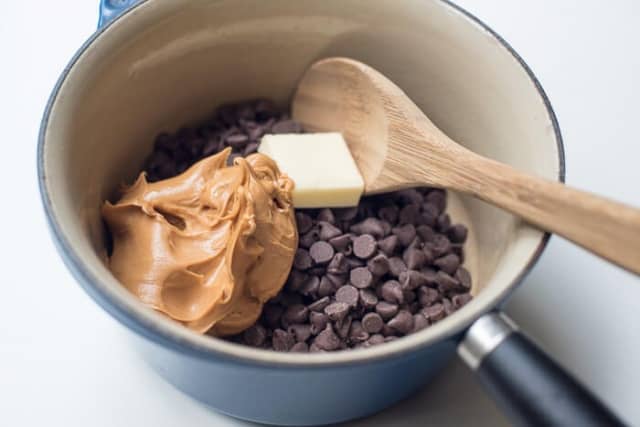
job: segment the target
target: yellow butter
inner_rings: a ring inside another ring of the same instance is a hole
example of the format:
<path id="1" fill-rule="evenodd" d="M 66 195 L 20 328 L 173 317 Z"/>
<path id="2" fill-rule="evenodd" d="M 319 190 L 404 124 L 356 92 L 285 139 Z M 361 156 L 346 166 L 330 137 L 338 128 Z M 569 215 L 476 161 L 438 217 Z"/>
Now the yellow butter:
<path id="1" fill-rule="evenodd" d="M 310 133 L 308 134 L 289 134 L 267 135 L 263 137 L 258 151 L 270 157 L 275 160 L 280 170 L 292 178 L 295 184 L 293 192 L 293 203 L 296 208 L 341 207 L 357 206 L 364 189 L 364 182 L 345 141 L 340 133 Z"/>

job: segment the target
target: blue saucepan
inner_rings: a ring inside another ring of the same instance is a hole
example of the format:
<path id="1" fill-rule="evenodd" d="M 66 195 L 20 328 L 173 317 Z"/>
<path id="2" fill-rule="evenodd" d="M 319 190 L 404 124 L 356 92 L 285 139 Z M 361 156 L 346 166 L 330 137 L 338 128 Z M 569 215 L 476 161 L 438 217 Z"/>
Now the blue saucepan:
<path id="1" fill-rule="evenodd" d="M 564 164 L 560 132 L 551 106 L 535 76 L 507 43 L 483 23 L 450 2 L 441 0 L 321 0 L 149 0 L 145 1 L 103 0 L 99 30 L 83 45 L 60 77 L 45 111 L 39 140 L 38 165 L 42 198 L 55 243 L 73 275 L 92 298 L 130 331 L 135 345 L 155 370 L 182 391 L 222 412 L 244 419 L 283 425 L 311 425 L 332 423 L 372 414 L 412 394 L 425 383 L 458 351 L 512 417 L 525 425 L 614 425 L 615 417 L 536 348 L 502 315 L 496 311 L 541 255 L 549 236 L 482 202 L 450 193 L 451 216 L 471 227 L 466 265 L 473 274 L 475 298 L 458 312 L 419 333 L 369 349 L 320 354 L 286 354 L 253 349 L 189 331 L 143 306 L 114 279 L 105 264 L 105 236 L 98 208 L 120 183 L 133 180 L 150 149 L 154 135 L 206 117 L 217 104 L 260 96 L 271 98 L 286 107 L 298 79 L 309 64 L 324 56 L 349 56 L 370 64 L 398 83 L 445 132 L 480 153 L 550 179 L 563 180 Z"/>

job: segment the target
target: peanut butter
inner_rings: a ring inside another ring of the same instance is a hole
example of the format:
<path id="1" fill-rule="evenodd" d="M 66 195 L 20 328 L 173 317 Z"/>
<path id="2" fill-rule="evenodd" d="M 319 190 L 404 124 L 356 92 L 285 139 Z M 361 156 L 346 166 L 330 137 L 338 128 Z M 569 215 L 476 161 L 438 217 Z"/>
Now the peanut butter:
<path id="1" fill-rule="evenodd" d="M 220 153 L 200 161 L 179 176 L 148 184 L 143 172 L 115 205 L 106 201 L 101 211 L 113 237 L 113 252 L 109 260 L 110 269 L 117 279 L 144 303 L 197 332 L 208 332 L 220 336 L 238 333 L 252 325 L 259 317 L 264 302 L 278 293 L 289 274 L 298 242 L 292 202 L 293 181 L 282 173 L 269 157 L 259 154 L 236 159 L 233 166 L 225 166 L 231 149 L 227 149 Z"/>

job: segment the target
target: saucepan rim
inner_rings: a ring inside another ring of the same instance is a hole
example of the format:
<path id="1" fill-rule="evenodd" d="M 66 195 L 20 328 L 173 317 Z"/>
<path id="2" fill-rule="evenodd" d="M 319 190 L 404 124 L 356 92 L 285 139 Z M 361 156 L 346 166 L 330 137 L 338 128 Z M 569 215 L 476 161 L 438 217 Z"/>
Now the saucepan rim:
<path id="1" fill-rule="evenodd" d="M 425 330 L 403 339 L 372 348 L 331 353 L 309 354 L 289 354 L 257 349 L 197 334 L 142 307 L 135 309 L 125 304 L 122 299 L 110 292 L 108 286 L 95 286 L 101 281 L 92 272 L 63 231 L 52 206 L 51 195 L 48 189 L 45 159 L 45 149 L 51 113 L 62 87 L 74 66 L 91 45 L 106 32 L 111 30 L 133 13 L 144 13 L 144 8 L 156 0 L 142 0 L 93 34 L 80 48 L 63 71 L 50 96 L 42 120 L 39 136 L 37 154 L 38 180 L 46 217 L 55 243 L 66 265 L 84 289 L 99 305 L 131 330 L 158 344 L 178 352 L 194 357 L 231 362 L 248 365 L 261 365 L 287 367 L 323 368 L 366 363 L 404 356 L 417 350 L 460 334 L 482 314 L 495 308 L 521 281 L 532 268 L 545 248 L 550 236 L 547 232 L 541 236 L 537 248 L 514 280 L 497 295 L 475 310 L 461 310 L 454 315 L 457 319 L 447 324 L 448 318 L 430 328 L 438 331 L 426 334 Z M 552 125 L 558 153 L 558 180 L 564 183 L 565 169 L 564 147 L 558 122 L 549 100 L 539 81 L 526 63 L 504 39 L 478 18 L 449 0 L 435 0 L 478 27 L 489 36 L 495 39 L 519 64 L 527 74 L 543 102 Z"/>

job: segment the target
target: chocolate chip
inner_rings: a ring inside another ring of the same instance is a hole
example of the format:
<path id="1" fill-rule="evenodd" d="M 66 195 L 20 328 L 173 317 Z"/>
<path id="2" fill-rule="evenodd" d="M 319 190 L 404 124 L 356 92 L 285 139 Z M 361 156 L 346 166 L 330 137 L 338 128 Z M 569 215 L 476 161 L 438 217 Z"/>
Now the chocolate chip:
<path id="1" fill-rule="evenodd" d="M 414 324 L 413 316 L 410 312 L 405 310 L 400 310 L 387 324 L 388 326 L 400 333 L 404 334 L 408 334 L 413 330 Z"/>
<path id="2" fill-rule="evenodd" d="M 399 243 L 404 246 L 408 246 L 416 237 L 416 227 L 412 224 L 405 224 L 401 226 L 395 227 L 390 231 L 394 234 L 393 235 L 397 236 Z"/>
<path id="3" fill-rule="evenodd" d="M 412 270 L 419 269 L 427 262 L 427 256 L 424 250 L 413 248 L 407 248 L 403 253 L 403 260 L 407 268 Z"/>
<path id="4" fill-rule="evenodd" d="M 335 350 L 339 348 L 341 344 L 341 340 L 335 333 L 332 328 L 330 324 L 328 324 L 323 331 L 318 334 L 313 343 L 314 344 L 321 349 L 329 351 Z"/>
<path id="5" fill-rule="evenodd" d="M 309 352 L 309 346 L 304 342 L 297 342 L 297 343 L 293 345 L 289 351 L 293 353 L 293 352 L 298 353 L 305 353 Z"/>
<path id="6" fill-rule="evenodd" d="M 445 312 L 443 304 L 437 303 L 430 306 L 423 308 L 421 312 L 431 323 L 433 323 L 444 318 L 445 316 Z"/>
<path id="7" fill-rule="evenodd" d="M 401 225 L 404 224 L 413 224 L 418 222 L 420 215 L 420 205 L 415 204 L 411 204 L 404 207 L 400 210 L 398 223 Z"/>
<path id="8" fill-rule="evenodd" d="M 437 271 L 431 268 L 424 268 L 419 271 L 424 275 L 426 282 L 427 280 L 427 286 L 435 287 L 437 288 L 438 287 L 437 278 Z"/>
<path id="9" fill-rule="evenodd" d="M 381 331 L 383 326 L 384 326 L 384 322 L 381 316 L 377 313 L 370 312 L 366 314 L 362 319 L 361 323 L 364 330 L 372 335 Z"/>
<path id="10" fill-rule="evenodd" d="M 428 203 L 422 204 L 422 212 L 419 218 L 419 224 L 424 225 L 431 227 L 435 227 L 439 213 L 438 207 L 434 204 Z"/>
<path id="11" fill-rule="evenodd" d="M 382 220 L 386 221 L 391 224 L 395 224 L 397 222 L 399 213 L 399 209 L 397 205 L 388 205 L 390 206 L 385 206 L 379 209 L 378 213 L 378 217 Z"/>
<path id="12" fill-rule="evenodd" d="M 453 305 L 455 309 L 458 309 L 467 304 L 472 298 L 472 296 L 468 293 L 463 293 L 465 294 L 460 294 L 453 296 L 452 301 Z"/>
<path id="13" fill-rule="evenodd" d="M 395 336 L 397 335 L 397 331 L 386 324 L 382 327 L 381 333 L 385 338 L 391 336 Z"/>
<path id="14" fill-rule="evenodd" d="M 260 141 L 262 137 L 265 133 L 265 127 L 261 125 L 257 125 L 256 127 L 249 129 L 248 130 L 248 135 L 250 140 L 255 142 L 251 143 L 254 144 L 258 145 L 258 141 Z"/>
<path id="15" fill-rule="evenodd" d="M 384 336 L 379 334 L 375 334 L 375 335 L 370 336 L 366 343 L 370 346 L 378 345 L 384 343 Z"/>
<path id="16" fill-rule="evenodd" d="M 440 299 L 440 294 L 434 289 L 424 286 L 423 286 L 418 289 L 418 299 L 421 305 L 426 306 L 431 305 Z"/>
<path id="17" fill-rule="evenodd" d="M 447 234 L 449 238 L 452 243 L 463 243 L 467 240 L 468 231 L 467 227 L 461 224 L 455 224 L 448 229 Z"/>
<path id="18" fill-rule="evenodd" d="M 289 334 L 294 336 L 297 342 L 303 342 L 307 340 L 311 335 L 311 324 L 292 324 L 288 329 Z"/>
<path id="19" fill-rule="evenodd" d="M 366 265 L 365 261 L 357 258 L 352 257 L 348 257 L 347 256 L 346 261 L 350 268 L 354 268 L 363 267 Z"/>
<path id="20" fill-rule="evenodd" d="M 435 237 L 435 232 L 430 226 L 426 225 L 421 225 L 416 228 L 417 235 L 424 241 L 422 242 L 432 242 Z"/>
<path id="21" fill-rule="evenodd" d="M 323 240 L 327 241 L 341 235 L 342 231 L 338 228 L 329 222 L 325 221 L 320 221 L 318 224 L 320 229 L 319 234 L 319 238 Z"/>
<path id="22" fill-rule="evenodd" d="M 414 249 L 423 250 L 424 246 L 424 245 L 421 238 L 418 236 L 416 236 L 406 248 L 407 249 Z"/>
<path id="23" fill-rule="evenodd" d="M 377 248 L 377 244 L 375 239 L 372 235 L 368 234 L 362 234 L 354 239 L 353 244 L 353 250 L 354 254 L 359 258 L 364 259 L 368 259 L 375 253 Z"/>
<path id="24" fill-rule="evenodd" d="M 368 332 L 364 330 L 363 326 L 362 326 L 361 322 L 357 320 L 352 322 L 349 338 L 352 342 L 358 343 L 366 341 L 370 336 Z"/>
<path id="25" fill-rule="evenodd" d="M 287 332 L 281 329 L 275 329 L 273 333 L 272 342 L 273 348 L 275 351 L 286 352 L 295 344 L 295 340 L 293 336 Z"/>
<path id="26" fill-rule="evenodd" d="M 414 325 L 413 330 L 412 332 L 416 332 L 420 330 L 424 329 L 429 326 L 429 322 L 427 318 L 421 313 L 418 313 L 413 315 L 413 321 Z"/>
<path id="27" fill-rule="evenodd" d="M 319 240 L 319 231 L 316 229 L 312 228 L 310 231 L 302 235 L 299 240 L 299 246 L 302 248 L 306 248 L 306 249 L 310 248 L 313 244 L 314 243 Z"/>
<path id="28" fill-rule="evenodd" d="M 304 234 L 311 230 L 312 226 L 313 226 L 313 222 L 312 218 L 308 215 L 304 213 L 300 212 L 296 212 L 295 216 L 299 235 L 300 234 Z"/>
<path id="29" fill-rule="evenodd" d="M 329 299 L 328 295 L 317 300 L 310 304 L 309 304 L 308 308 L 310 311 L 317 312 L 322 312 L 326 306 L 330 304 L 330 297 Z"/>
<path id="30" fill-rule="evenodd" d="M 410 188 L 396 192 L 396 198 L 400 201 L 406 204 L 422 204 L 424 197 L 419 190 L 414 188 Z"/>
<path id="31" fill-rule="evenodd" d="M 313 261 L 309 253 L 306 249 L 298 248 L 295 255 L 293 259 L 293 266 L 299 270 L 305 270 L 313 266 Z"/>
<path id="32" fill-rule="evenodd" d="M 334 210 L 334 214 L 337 219 L 341 221 L 349 221 L 354 220 L 358 213 L 358 208 L 356 207 L 350 207 L 348 208 L 344 208 L 336 209 Z"/>
<path id="33" fill-rule="evenodd" d="M 352 320 L 351 316 L 346 316 L 341 322 L 337 323 L 335 327 L 337 335 L 342 338 L 345 339 L 349 336 L 350 330 L 352 324 Z M 342 346 L 345 343 L 341 343 Z"/>
<path id="34" fill-rule="evenodd" d="M 347 283 L 347 275 L 345 274 L 337 274 L 329 273 L 325 275 L 328 279 L 333 285 L 335 289 Z"/>
<path id="35" fill-rule="evenodd" d="M 350 285 L 344 285 L 337 290 L 335 294 L 335 298 L 337 302 L 342 302 L 352 307 L 356 307 L 358 303 L 359 295 L 358 289 Z"/>
<path id="36" fill-rule="evenodd" d="M 433 263 L 434 265 L 446 273 L 451 275 L 455 274 L 460 264 L 460 260 L 458 256 L 452 253 L 451 253 L 436 259 Z"/>
<path id="37" fill-rule="evenodd" d="M 324 313 L 315 312 L 311 312 L 309 317 L 310 319 L 311 327 L 310 332 L 315 335 L 321 331 L 325 329 L 329 321 L 329 316 Z"/>
<path id="38" fill-rule="evenodd" d="M 465 259 L 465 255 L 464 246 L 463 244 L 453 244 L 451 245 L 452 249 L 452 253 L 457 254 L 460 259 L 460 264 L 464 263 Z"/>
<path id="39" fill-rule="evenodd" d="M 448 230 L 451 225 L 450 215 L 443 213 L 437 218 L 436 223 L 436 225 L 439 231 L 444 233 Z"/>
<path id="40" fill-rule="evenodd" d="M 471 290 L 472 280 L 470 274 L 467 269 L 463 267 L 459 267 L 455 273 L 455 277 L 458 281 L 460 283 L 461 287 L 467 290 Z"/>
<path id="41" fill-rule="evenodd" d="M 263 345 L 266 339 L 267 333 L 265 329 L 261 324 L 255 324 L 243 332 L 243 336 L 244 342 L 248 345 L 255 347 L 259 347 Z"/>
<path id="42" fill-rule="evenodd" d="M 444 191 L 440 190 L 432 190 L 427 194 L 426 198 L 426 202 L 432 204 L 436 206 L 438 210 L 438 214 L 442 213 L 446 207 L 446 196 Z"/>
<path id="43" fill-rule="evenodd" d="M 396 277 L 398 277 L 402 272 L 407 270 L 407 267 L 405 263 L 401 258 L 397 257 L 393 257 L 389 258 L 389 270 L 392 275 Z"/>
<path id="44" fill-rule="evenodd" d="M 334 302 L 325 307 L 324 311 L 329 317 L 333 321 L 338 321 L 343 319 L 347 315 L 349 311 L 349 305 L 343 302 Z"/>
<path id="45" fill-rule="evenodd" d="M 389 222 L 384 220 L 380 220 L 380 225 L 381 225 L 383 230 L 384 236 L 388 236 L 391 232 L 392 228 L 392 226 Z"/>
<path id="46" fill-rule="evenodd" d="M 316 216 L 317 221 L 327 222 L 331 224 L 335 224 L 336 223 L 336 219 L 334 214 L 332 210 L 328 208 L 323 208 L 318 212 L 317 217 Z"/>
<path id="47" fill-rule="evenodd" d="M 447 316 L 451 314 L 455 311 L 453 304 L 448 298 L 443 298 L 442 303 L 445 311 L 445 315 Z"/>
<path id="48" fill-rule="evenodd" d="M 302 132 L 302 127 L 299 123 L 289 119 L 290 120 L 285 120 L 278 122 L 273 125 L 271 129 L 271 133 L 275 134 L 279 134 L 298 133 Z"/>
<path id="49" fill-rule="evenodd" d="M 412 270 L 408 270 L 399 274 L 399 280 L 404 290 L 413 290 L 427 284 L 427 279 L 423 273 L 419 271 Z"/>
<path id="50" fill-rule="evenodd" d="M 242 134 L 235 134 L 227 137 L 225 140 L 226 143 L 233 148 L 239 150 L 243 150 L 248 143 L 250 138 L 246 135 Z"/>
<path id="51" fill-rule="evenodd" d="M 309 252 L 310 256 L 316 264 L 324 264 L 329 262 L 333 258 L 334 254 L 334 250 L 332 246 L 328 243 L 324 241 L 317 241 L 310 247 Z"/>
<path id="52" fill-rule="evenodd" d="M 302 294 L 307 296 L 312 295 L 318 292 L 320 283 L 320 279 L 316 276 L 308 276 L 307 280 L 303 284 L 300 291 Z"/>
<path id="53" fill-rule="evenodd" d="M 349 272 L 350 268 L 348 261 L 344 254 L 340 253 L 336 253 L 330 262 L 327 267 L 327 272 L 333 274 L 345 274 Z"/>
<path id="54" fill-rule="evenodd" d="M 441 292 L 448 292 L 456 289 L 459 283 L 459 282 L 448 274 L 443 271 L 438 271 L 436 278 L 436 282 Z"/>
<path id="55" fill-rule="evenodd" d="M 387 320 L 391 318 L 398 312 L 399 308 L 397 304 L 393 304 L 385 301 L 381 301 L 376 304 L 375 310 L 383 319 Z"/>
<path id="56" fill-rule="evenodd" d="M 359 235 L 368 234 L 378 238 L 384 237 L 384 229 L 379 219 L 370 217 L 365 219 L 365 220 L 350 227 L 350 231 L 351 231 Z"/>
<path id="57" fill-rule="evenodd" d="M 335 250 L 341 252 L 343 251 L 352 244 L 352 234 L 343 234 L 336 237 L 329 239 L 329 243 L 333 246 Z"/>
<path id="58" fill-rule="evenodd" d="M 284 313 L 283 317 L 289 324 L 298 323 L 304 323 L 308 320 L 309 309 L 305 306 L 301 304 L 294 304 L 287 308 L 287 309 Z"/>
<path id="59" fill-rule="evenodd" d="M 287 289 L 291 291 L 299 291 L 302 287 L 302 286 L 308 278 L 307 274 L 303 272 L 293 269 L 290 274 L 287 281 Z"/>
<path id="60" fill-rule="evenodd" d="M 451 244 L 447 237 L 441 234 L 436 234 L 431 241 L 426 244 L 425 247 L 428 247 L 436 258 L 446 254 L 451 251 Z"/>
<path id="61" fill-rule="evenodd" d="M 378 302 L 378 298 L 372 290 L 366 289 L 360 289 L 359 293 L 361 305 L 367 309 L 374 308 Z"/>
<path id="62" fill-rule="evenodd" d="M 317 346 L 315 343 L 312 343 L 309 347 L 309 352 L 312 353 L 322 353 L 326 352 L 326 351 Z"/>
<path id="63" fill-rule="evenodd" d="M 322 298 L 333 295 L 335 293 L 336 287 L 334 283 L 329 279 L 328 275 L 324 275 L 319 281 L 317 292 L 318 297 Z"/>
<path id="64" fill-rule="evenodd" d="M 357 288 L 361 289 L 369 287 L 373 281 L 373 277 L 371 272 L 365 267 L 358 267 L 351 270 L 350 275 L 350 283 Z"/>
<path id="65" fill-rule="evenodd" d="M 391 235 L 377 242 L 377 246 L 382 252 L 388 256 L 392 256 L 395 252 L 395 251 L 398 246 L 399 242 L 399 238 L 395 235 Z"/>
<path id="66" fill-rule="evenodd" d="M 382 298 L 386 301 L 390 303 L 396 304 L 400 304 L 404 302 L 404 298 L 402 288 L 399 282 L 394 280 L 390 280 L 385 282 L 380 289 L 380 294 Z"/>
<path id="67" fill-rule="evenodd" d="M 389 271 L 389 260 L 387 256 L 383 254 L 379 254 L 369 260 L 366 267 L 370 270 L 373 275 L 378 276 L 382 276 Z"/>

